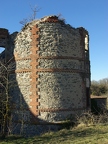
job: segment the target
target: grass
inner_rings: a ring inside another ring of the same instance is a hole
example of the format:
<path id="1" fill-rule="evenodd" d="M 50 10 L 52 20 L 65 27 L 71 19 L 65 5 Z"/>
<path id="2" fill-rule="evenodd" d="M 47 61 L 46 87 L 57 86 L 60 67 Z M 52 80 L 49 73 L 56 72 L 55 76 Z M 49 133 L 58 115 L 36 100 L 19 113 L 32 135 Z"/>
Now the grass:
<path id="1" fill-rule="evenodd" d="M 108 142 L 108 125 L 95 125 L 93 126 L 81 126 L 74 128 L 67 129 L 63 129 L 57 132 L 52 132 L 46 133 L 40 136 L 37 136 L 29 138 L 25 138 L 17 136 L 10 136 L 8 137 L 4 140 L 0 140 L 0 144 L 107 144 Z"/>

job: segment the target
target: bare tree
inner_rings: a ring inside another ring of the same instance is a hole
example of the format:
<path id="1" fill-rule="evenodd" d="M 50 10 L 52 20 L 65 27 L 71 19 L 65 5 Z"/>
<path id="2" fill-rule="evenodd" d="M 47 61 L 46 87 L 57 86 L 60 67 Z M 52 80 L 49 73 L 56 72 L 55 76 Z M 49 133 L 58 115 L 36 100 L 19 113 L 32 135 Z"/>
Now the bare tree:
<path id="1" fill-rule="evenodd" d="M 10 103 L 11 97 L 9 93 L 10 89 L 15 83 L 15 81 L 14 80 L 10 80 L 10 73 L 11 71 L 14 67 L 14 65 L 11 65 L 11 61 L 12 57 L 8 62 L 5 62 L 5 60 L 0 59 L 0 131 L 3 138 L 5 138 L 6 134 L 7 135 L 9 127 L 9 123 L 11 118 L 11 108 Z"/>
<path id="2" fill-rule="evenodd" d="M 24 18 L 21 22 L 20 20 L 20 24 L 24 26 L 31 21 L 35 20 L 36 18 L 37 12 L 41 9 L 39 7 L 35 5 L 33 8 L 30 4 L 30 6 L 32 13 L 28 18 Z"/>
<path id="3" fill-rule="evenodd" d="M 5 138 L 7 132 L 8 122 L 10 118 L 9 116 L 10 111 L 9 98 L 10 100 L 9 93 L 9 78 L 8 80 L 9 75 L 8 68 L 5 63 L 4 64 L 1 60 L 0 62 L 0 124 L 1 128 L 0 128 L 2 136 L 3 137 Z"/>

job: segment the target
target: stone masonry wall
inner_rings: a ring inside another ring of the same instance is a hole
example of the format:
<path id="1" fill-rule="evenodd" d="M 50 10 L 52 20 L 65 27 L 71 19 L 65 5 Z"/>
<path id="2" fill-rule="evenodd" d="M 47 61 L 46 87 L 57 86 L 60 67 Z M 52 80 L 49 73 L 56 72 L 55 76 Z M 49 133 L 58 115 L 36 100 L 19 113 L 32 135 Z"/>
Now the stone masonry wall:
<path id="1" fill-rule="evenodd" d="M 21 31 L 21 32 L 10 35 L 10 44 L 11 54 L 13 54 L 13 59 L 10 63 L 9 66 L 11 70 L 10 76 L 9 78 L 13 84 L 10 93 L 12 97 L 12 116 L 14 123 L 21 125 L 16 129 L 18 134 L 20 129 L 24 131 L 21 133 L 29 133 L 28 129 L 32 135 L 36 131 L 41 131 L 42 127 L 37 130 L 37 126 L 33 124 L 47 123 L 53 123 L 61 121 L 67 118 L 71 115 L 80 114 L 87 109 L 86 84 L 86 78 L 90 79 L 90 69 L 89 56 L 87 60 L 85 55 L 89 55 L 88 44 L 88 39 L 84 40 L 88 35 L 87 31 L 83 28 L 74 28 L 69 25 L 66 25 L 63 21 L 59 20 L 57 16 L 49 16 L 32 22 L 26 25 Z M 86 53 L 84 52 L 86 47 Z"/>
<path id="2" fill-rule="evenodd" d="M 12 34 L 10 37 L 11 43 L 11 50 L 13 51 L 12 53 L 14 54 L 13 61 L 9 64 L 10 68 L 12 71 L 10 75 L 10 80 L 13 84 L 12 83 L 12 87 L 10 91 L 10 95 L 12 96 L 12 117 L 14 122 L 19 122 L 30 121 L 30 114 L 29 110 L 30 100 L 31 90 L 30 92 L 31 86 L 31 77 L 30 79 L 31 71 L 31 64 L 30 66 L 31 60 L 30 56 L 31 52 L 31 36 L 30 27 L 26 28 L 28 29 L 23 30 L 19 33 Z"/>
<path id="3" fill-rule="evenodd" d="M 40 35 L 39 52 L 39 56 L 64 56 L 77 57 L 81 58 L 82 56 L 80 48 L 80 35 L 78 30 L 71 27 L 67 25 L 63 25 L 59 23 L 51 23 L 47 22 L 45 23 L 40 23 L 39 25 L 40 31 Z"/>
<path id="4" fill-rule="evenodd" d="M 85 84 L 84 79 L 81 73 L 84 73 L 85 69 L 84 56 L 84 47 L 82 47 L 81 42 L 81 36 L 78 29 L 73 28 L 67 25 L 59 23 L 60 22 L 53 22 L 49 21 L 51 22 L 43 22 L 38 24 L 39 32 L 39 40 L 40 38 L 39 45 L 38 44 L 39 49 L 37 52 L 39 56 L 38 61 L 38 66 L 36 67 L 38 72 L 38 84 L 37 86 L 39 90 L 38 95 L 39 95 L 39 99 L 38 100 L 40 104 L 38 107 L 39 115 L 38 117 L 43 120 L 52 122 L 62 120 L 69 116 L 71 114 L 77 114 L 78 112 L 86 109 L 86 95 Z"/>
<path id="5" fill-rule="evenodd" d="M 52 21 L 50 18 L 49 21 L 37 21 L 26 28 L 19 33 L 18 33 L 14 43 L 14 47 L 15 63 L 14 62 L 15 69 L 15 73 L 18 86 L 19 89 L 26 106 L 27 107 L 23 106 L 23 109 L 27 109 L 25 108 L 28 107 L 34 116 L 38 117 L 40 120 L 44 120 L 48 122 L 57 121 L 62 120 L 74 112 L 74 115 L 77 111 L 81 111 L 86 109 L 86 98 L 84 76 L 85 69 L 84 52 L 84 48 L 81 44 L 81 36 L 79 30 L 60 22 L 56 17 L 56 21 Z M 17 103 L 24 102 L 20 98 Z"/>
<path id="6" fill-rule="evenodd" d="M 8 39 L 9 33 L 7 29 L 1 28 L 0 29 L 0 47 L 2 47 L 6 48 L 7 46 Z"/>

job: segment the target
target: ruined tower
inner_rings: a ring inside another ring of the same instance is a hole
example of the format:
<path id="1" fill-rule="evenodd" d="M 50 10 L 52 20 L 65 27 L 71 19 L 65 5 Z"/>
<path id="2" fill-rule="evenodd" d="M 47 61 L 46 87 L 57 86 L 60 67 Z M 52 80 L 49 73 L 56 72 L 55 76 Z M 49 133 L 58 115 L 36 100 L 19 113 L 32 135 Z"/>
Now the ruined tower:
<path id="1" fill-rule="evenodd" d="M 81 114 L 82 113 L 89 108 L 90 104 L 89 102 L 90 100 L 90 72 L 89 49 L 89 36 L 87 31 L 83 27 L 78 28 L 74 28 L 67 24 L 66 24 L 56 16 L 48 16 L 39 20 L 35 20 L 27 25 L 18 33 L 14 33 L 9 36 L 10 47 L 13 58 L 10 63 L 10 68 L 12 67 L 9 79 L 14 82 L 13 86 L 10 90 L 11 100 L 12 104 L 12 108 L 11 112 L 14 125 L 17 123 L 17 133 L 22 129 L 22 133 L 36 133 L 37 129 L 37 125 L 42 124 L 54 124 L 61 121 L 66 119 L 71 115 Z M 38 127 L 40 132 L 41 127 Z"/>

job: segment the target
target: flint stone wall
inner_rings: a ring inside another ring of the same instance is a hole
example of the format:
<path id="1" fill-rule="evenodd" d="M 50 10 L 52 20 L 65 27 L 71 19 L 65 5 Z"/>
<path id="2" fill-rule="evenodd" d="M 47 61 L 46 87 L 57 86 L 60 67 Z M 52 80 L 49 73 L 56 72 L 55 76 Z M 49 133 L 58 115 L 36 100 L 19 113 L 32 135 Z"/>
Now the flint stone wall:
<path id="1" fill-rule="evenodd" d="M 45 22 L 47 23 L 40 23 L 38 26 L 40 30 L 40 42 L 38 46 L 39 46 L 39 56 L 69 56 L 80 57 L 78 58 L 82 57 L 80 45 L 80 35 L 77 29 L 75 29 L 67 25 L 62 25 L 59 23 L 51 23 Z"/>
<path id="2" fill-rule="evenodd" d="M 30 122 L 30 111 L 27 109 L 29 109 L 30 99 L 31 91 L 30 93 L 31 86 L 31 82 L 30 84 L 31 78 L 30 79 L 31 71 L 31 64 L 30 66 L 31 61 L 30 57 L 31 51 L 30 52 L 31 44 L 31 34 L 29 26 L 27 29 L 23 30 L 19 33 L 12 34 L 10 37 L 11 41 L 11 49 L 14 54 L 14 56 L 13 60 L 10 64 L 9 66 L 12 71 L 15 71 L 15 73 L 11 73 L 10 76 L 10 80 L 12 83 L 12 87 L 10 91 L 10 95 L 12 96 L 12 114 L 13 122 Z M 19 129 L 15 130 L 16 131 Z M 13 128 L 14 130 L 14 127 Z M 20 128 L 21 130 L 21 127 Z"/>
<path id="3" fill-rule="evenodd" d="M 10 35 L 10 46 L 11 52 L 14 56 L 12 61 L 9 66 L 12 71 L 9 78 L 13 84 L 10 93 L 12 97 L 12 115 L 14 124 L 13 125 L 13 130 L 15 122 L 19 126 L 15 129 L 15 133 L 19 133 L 21 129 L 23 134 L 28 135 L 42 132 L 42 127 L 34 124 L 40 124 L 48 122 L 48 123 L 52 122 L 53 123 L 61 121 L 66 119 L 72 115 L 80 114 L 87 109 L 86 102 L 87 104 L 86 91 L 86 76 L 90 77 L 84 73 L 89 72 L 89 64 L 85 63 L 85 59 L 84 55 L 85 51 L 85 45 L 88 46 L 84 41 L 84 36 L 82 36 L 79 30 L 72 27 L 63 23 L 56 19 L 58 22 L 52 21 L 49 22 L 42 19 L 33 22 L 25 26 L 21 31 L 21 32 Z M 46 128 L 48 131 L 48 126 L 45 126 L 43 132 Z M 88 65 L 88 71 L 86 69 Z"/>
<path id="4" fill-rule="evenodd" d="M 82 85 L 83 81 L 81 74 L 76 72 L 76 73 L 72 72 L 72 70 L 84 70 L 84 61 L 79 60 L 82 58 L 82 48 L 80 44 L 81 38 L 80 34 L 78 30 L 67 25 L 63 25 L 59 23 L 40 23 L 38 26 L 40 30 L 40 41 L 39 46 L 38 44 L 39 49 L 38 53 L 40 57 L 51 57 L 49 58 L 44 58 L 38 59 L 39 64 L 37 68 L 46 70 L 49 69 L 60 69 L 60 72 L 38 72 L 39 77 L 38 80 L 39 82 L 38 87 L 40 91 L 38 92 L 40 105 L 38 108 L 43 110 L 46 109 L 49 111 L 45 112 L 40 112 L 39 118 L 41 119 L 45 119 L 47 121 L 57 121 L 62 120 L 67 117 L 71 114 L 77 114 L 78 111 L 85 108 L 86 106 L 86 101 L 85 90 Z M 70 70 L 70 72 L 64 72 L 61 70 L 66 69 Z M 50 112 L 50 109 L 54 109 L 52 110 L 58 112 Z M 65 59 L 61 58 L 59 57 L 65 57 Z M 54 57 L 58 57 L 56 58 L 54 60 Z M 73 112 L 74 110 L 78 110 L 74 112 Z M 73 110 L 73 111 L 69 111 L 69 110 Z"/>

